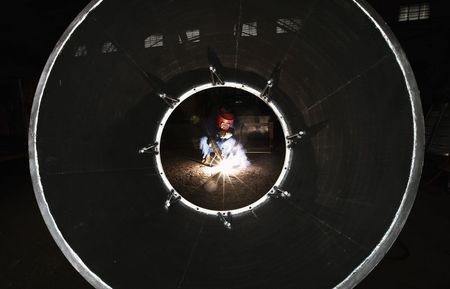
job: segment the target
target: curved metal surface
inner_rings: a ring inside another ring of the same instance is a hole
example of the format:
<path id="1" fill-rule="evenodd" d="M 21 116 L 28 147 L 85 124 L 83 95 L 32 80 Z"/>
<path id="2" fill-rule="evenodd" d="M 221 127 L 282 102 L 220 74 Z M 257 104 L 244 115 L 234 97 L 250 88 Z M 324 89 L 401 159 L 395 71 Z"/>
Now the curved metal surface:
<path id="1" fill-rule="evenodd" d="M 345 279 L 335 288 L 352 288 L 368 275 L 375 266 L 379 263 L 390 248 L 399 234 L 404 225 L 412 207 L 419 185 L 422 169 L 424 157 L 425 135 L 424 122 L 420 100 L 420 94 L 412 69 L 406 56 L 394 34 L 379 15 L 376 12 L 366 1 L 353 0 L 372 21 L 383 36 L 387 43 L 394 53 L 404 76 L 410 97 L 413 117 L 414 137 L 414 145 L 410 173 L 405 193 L 395 217 L 386 233 L 370 255 Z"/>
<path id="2" fill-rule="evenodd" d="M 50 56 L 45 66 L 36 90 L 31 112 L 29 133 L 28 140 L 29 153 L 30 173 L 32 178 L 36 199 L 45 222 L 52 236 L 60 249 L 72 265 L 90 284 L 96 288 L 111 288 L 86 266 L 77 254 L 72 249 L 62 235 L 51 213 L 45 197 L 41 181 L 39 169 L 38 155 L 36 147 L 36 138 L 39 112 L 41 100 L 43 96 L 44 90 L 50 73 L 58 56 L 71 35 L 83 21 L 88 14 L 99 5 L 103 1 L 93 1 L 87 6 L 80 13 L 73 21 L 61 37 Z"/>
<path id="3" fill-rule="evenodd" d="M 414 77 L 405 55 L 391 31 L 365 1 L 305 1 L 284 1 L 262 7 L 254 1 L 231 1 L 226 3 L 203 1 L 191 3 L 134 1 L 125 5 L 116 1 L 92 1 L 72 23 L 56 46 L 42 74 L 33 104 L 29 136 L 30 168 L 37 200 L 46 224 L 61 250 L 76 269 L 96 288 L 136 288 L 151 285 L 158 288 L 296 288 L 301 285 L 310 288 L 352 288 L 376 266 L 397 237 L 410 211 L 417 190 L 423 158 L 424 132 L 420 101 Z M 282 185 L 294 194 L 292 200 L 268 202 L 254 211 L 238 216 L 231 231 L 225 231 L 217 219 L 176 206 L 167 213 L 163 208 L 166 190 L 158 175 L 156 161 L 135 157 L 136 148 L 155 138 L 158 126 L 167 109 L 154 94 L 164 87 L 176 95 L 208 80 L 205 47 L 215 47 L 224 65 L 223 75 L 226 80 L 242 83 L 262 90 L 264 82 L 277 62 L 281 61 L 283 72 L 274 102 L 282 110 L 291 131 L 306 128 L 312 137 L 293 150 L 292 161 Z M 73 57 L 73 49 L 82 44 L 101 49 L 102 41 L 108 40 L 116 45 L 116 54 L 89 53 L 84 59 Z M 276 18 L 283 19 L 301 19 L 301 28 L 291 33 L 272 35 Z M 164 46 L 150 53 L 140 46 L 146 33 L 165 33 Z M 256 21 L 261 32 L 257 37 L 234 35 L 229 28 Z M 179 29 L 191 30 L 197 27 L 206 32 L 199 42 L 178 42 Z"/>

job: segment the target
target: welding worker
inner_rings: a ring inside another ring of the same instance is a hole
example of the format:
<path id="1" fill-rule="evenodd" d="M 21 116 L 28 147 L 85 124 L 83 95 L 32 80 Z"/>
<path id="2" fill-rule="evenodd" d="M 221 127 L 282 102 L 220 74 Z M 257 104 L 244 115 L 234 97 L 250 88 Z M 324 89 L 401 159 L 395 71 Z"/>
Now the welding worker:
<path id="1" fill-rule="evenodd" d="M 214 140 L 217 144 L 222 154 L 221 158 L 222 157 L 227 157 L 235 146 L 237 141 L 233 137 L 235 126 L 234 127 L 235 122 L 234 115 L 225 108 L 221 108 L 217 114 L 213 123 L 211 121 L 208 123 L 206 128 L 207 132 L 207 136 L 203 136 L 200 140 L 200 148 L 202 155 L 202 163 L 211 161 L 207 159 L 214 155 L 214 151 L 211 144 L 211 140 Z"/>

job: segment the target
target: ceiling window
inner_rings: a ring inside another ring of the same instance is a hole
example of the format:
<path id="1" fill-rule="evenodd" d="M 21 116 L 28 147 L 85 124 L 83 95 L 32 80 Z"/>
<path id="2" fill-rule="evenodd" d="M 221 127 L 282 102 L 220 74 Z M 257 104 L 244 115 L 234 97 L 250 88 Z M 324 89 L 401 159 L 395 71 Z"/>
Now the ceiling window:
<path id="1" fill-rule="evenodd" d="M 112 53 L 117 51 L 117 49 L 112 42 L 105 42 L 102 47 L 102 53 Z"/>
<path id="2" fill-rule="evenodd" d="M 241 36 L 257 36 L 257 22 L 252 22 L 248 23 L 244 23 L 242 26 Z"/>
<path id="3" fill-rule="evenodd" d="M 147 37 L 144 41 L 144 47 L 146 48 L 159 47 L 163 46 L 163 35 L 158 34 L 154 34 Z"/>
<path id="4" fill-rule="evenodd" d="M 424 2 L 426 3 L 420 3 L 405 5 L 400 6 L 398 21 L 400 22 L 409 21 L 422 20 L 429 19 L 430 17 L 430 6 L 428 2 Z"/>
<path id="5" fill-rule="evenodd" d="M 301 26 L 301 20 L 297 18 L 281 18 L 283 19 L 278 19 L 276 22 L 276 33 L 278 34 L 292 32 L 298 32 Z"/>
<path id="6" fill-rule="evenodd" d="M 75 58 L 76 57 L 86 56 L 87 54 L 87 49 L 86 45 L 82 45 L 77 47 L 76 48 L 74 54 Z"/>
<path id="7" fill-rule="evenodd" d="M 199 42 L 200 40 L 200 31 L 199 29 L 195 29 L 193 30 L 187 30 L 186 33 L 187 40 L 193 42 Z"/>

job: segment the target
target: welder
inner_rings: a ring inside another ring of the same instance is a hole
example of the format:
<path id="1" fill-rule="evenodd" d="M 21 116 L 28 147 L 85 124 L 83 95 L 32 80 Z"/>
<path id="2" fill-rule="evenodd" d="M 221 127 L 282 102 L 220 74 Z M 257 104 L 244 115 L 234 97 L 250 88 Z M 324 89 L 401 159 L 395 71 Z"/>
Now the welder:
<path id="1" fill-rule="evenodd" d="M 229 109 L 222 107 L 216 115 L 215 118 L 210 118 L 206 125 L 207 135 L 200 138 L 200 148 L 202 155 L 202 163 L 212 165 L 212 159 L 220 159 L 228 157 L 235 147 L 237 142 L 233 136 L 235 129 L 235 121 L 234 116 Z"/>

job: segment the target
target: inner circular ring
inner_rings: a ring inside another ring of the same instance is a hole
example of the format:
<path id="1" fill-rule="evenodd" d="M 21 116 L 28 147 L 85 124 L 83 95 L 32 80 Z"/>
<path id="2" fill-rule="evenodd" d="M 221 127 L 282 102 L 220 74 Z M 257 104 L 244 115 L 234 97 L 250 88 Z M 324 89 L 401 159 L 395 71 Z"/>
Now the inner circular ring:
<path id="1" fill-rule="evenodd" d="M 280 187 L 288 171 L 292 153 L 285 136 L 290 135 L 290 131 L 283 114 L 273 101 L 269 101 L 265 98 L 261 97 L 261 92 L 245 84 L 234 82 L 226 82 L 222 85 L 213 85 L 212 83 L 208 83 L 197 86 L 187 91 L 180 96 L 175 104 L 167 110 L 160 122 L 155 139 L 156 146 L 157 151 L 160 152 L 161 139 L 165 126 L 174 110 L 184 101 L 193 95 L 205 90 L 221 87 L 225 87 L 239 89 L 249 93 L 265 103 L 272 110 L 280 124 L 283 134 L 283 138 L 285 147 L 285 151 L 283 165 L 280 173 L 274 184 L 272 186 L 263 196 L 256 201 L 252 203 L 236 209 L 228 210 L 214 210 L 202 207 L 195 204 L 183 197 L 182 193 L 178 192 L 170 182 L 164 170 L 161 159 L 161 154 L 159 153 L 155 155 L 158 172 L 169 194 L 173 194 L 173 197 L 179 198 L 180 202 L 187 207 L 199 212 L 211 215 L 216 215 L 220 213 L 240 214 L 254 209 L 267 201 L 269 197 L 268 194 L 273 191 L 275 187 Z"/>

